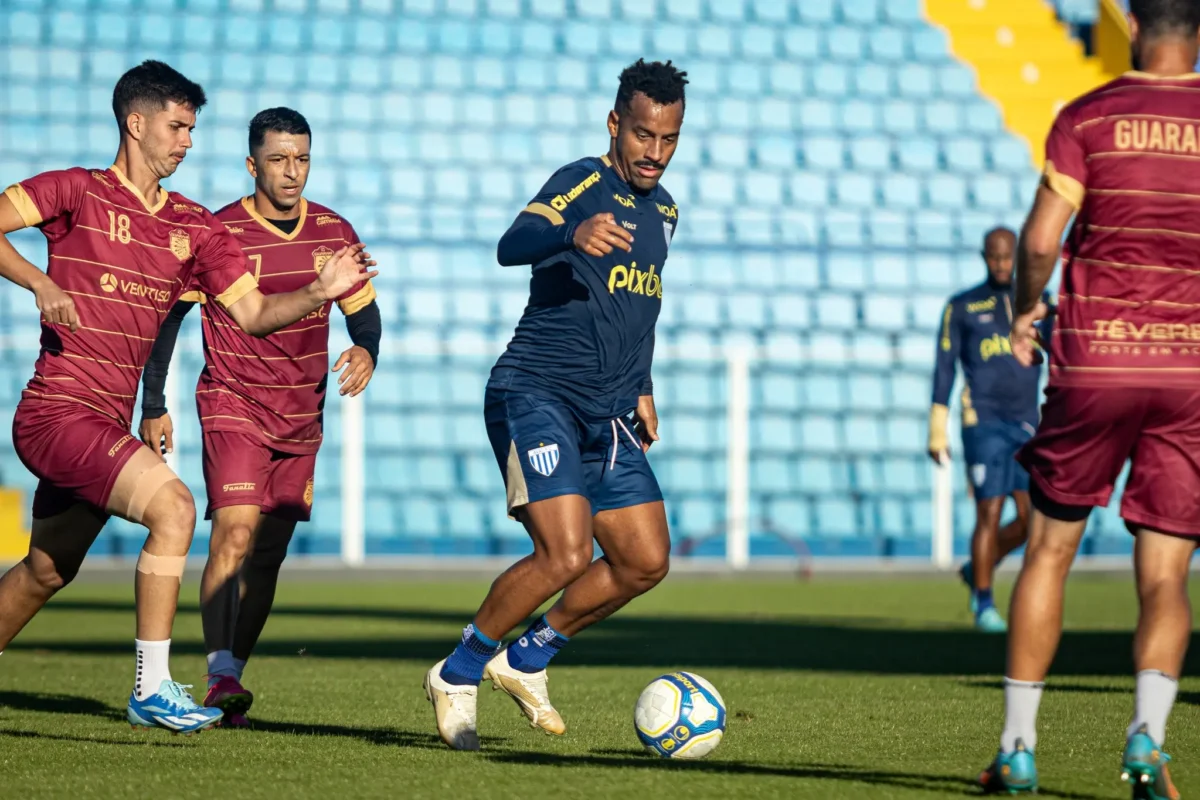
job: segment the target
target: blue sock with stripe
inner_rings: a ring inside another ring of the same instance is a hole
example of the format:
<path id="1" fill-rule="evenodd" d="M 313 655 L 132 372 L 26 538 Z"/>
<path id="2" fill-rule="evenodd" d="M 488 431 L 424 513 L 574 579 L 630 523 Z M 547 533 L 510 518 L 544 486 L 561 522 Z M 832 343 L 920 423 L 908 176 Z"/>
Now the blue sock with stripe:
<path id="1" fill-rule="evenodd" d="M 534 673 L 545 669 L 550 661 L 570 639 L 559 633 L 548 623 L 545 614 L 531 626 L 518 639 L 509 646 L 507 653 L 508 662 L 511 667 L 525 673 Z"/>
<path id="2" fill-rule="evenodd" d="M 464 628 L 462 640 L 445 663 L 439 676 L 448 683 L 459 685 L 478 685 L 481 681 L 486 664 L 494 657 L 499 648 L 499 643 L 478 631 L 473 623 Z"/>
<path id="3" fill-rule="evenodd" d="M 979 589 L 975 592 L 977 607 L 977 614 L 982 612 L 987 609 L 994 607 L 993 591 L 990 589 Z"/>

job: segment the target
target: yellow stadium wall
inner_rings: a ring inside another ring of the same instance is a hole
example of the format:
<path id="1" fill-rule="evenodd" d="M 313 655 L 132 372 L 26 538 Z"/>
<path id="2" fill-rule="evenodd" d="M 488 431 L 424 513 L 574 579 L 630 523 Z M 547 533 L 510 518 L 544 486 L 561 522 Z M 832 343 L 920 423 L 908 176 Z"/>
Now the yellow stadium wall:
<path id="1" fill-rule="evenodd" d="M 23 518 L 24 503 L 22 491 L 0 488 L 0 563 L 14 563 L 24 558 L 28 551 L 29 543 L 29 533 L 24 529 Z"/>
<path id="2" fill-rule="evenodd" d="M 975 69 L 981 92 L 999 105 L 1009 131 L 1027 140 L 1037 166 L 1041 168 L 1044 156 L 1044 140 L 1058 110 L 1069 101 L 1105 82 L 1113 76 L 1099 58 L 1085 56 L 1083 47 L 1056 18 L 1052 9 L 1044 0 L 925 0 L 926 19 L 946 30 L 954 56 Z"/>

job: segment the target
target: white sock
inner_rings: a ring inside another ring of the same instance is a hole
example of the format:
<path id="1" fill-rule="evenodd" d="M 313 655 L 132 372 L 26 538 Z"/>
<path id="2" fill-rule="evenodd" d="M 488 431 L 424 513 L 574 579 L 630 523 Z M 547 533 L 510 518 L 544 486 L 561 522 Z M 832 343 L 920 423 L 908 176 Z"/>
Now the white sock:
<path id="1" fill-rule="evenodd" d="M 1016 749 L 1016 740 L 1021 739 L 1028 751 L 1035 752 L 1037 740 L 1036 720 L 1044 683 L 1019 681 L 1013 680 L 1006 677 L 1004 681 L 1005 695 L 1005 725 L 1001 739 L 1001 752 L 1008 753 Z"/>
<path id="2" fill-rule="evenodd" d="M 169 664 L 170 640 L 152 642 L 135 639 L 136 657 L 137 661 L 135 685 L 135 695 L 139 702 L 158 692 L 160 686 L 163 680 L 171 680 Z"/>
<path id="3" fill-rule="evenodd" d="M 1135 733 L 1140 726 L 1145 724 L 1151 737 L 1158 746 L 1163 746 L 1167 721 L 1175 700 L 1178 688 L 1178 681 L 1157 670 L 1144 670 L 1137 673 L 1136 680 L 1135 713 L 1127 732 L 1127 738 Z"/>
<path id="4" fill-rule="evenodd" d="M 240 683 L 247 661 L 243 659 L 233 658 L 234 667 L 236 671 L 236 677 Z"/>
<path id="5" fill-rule="evenodd" d="M 238 677 L 240 673 L 235 663 L 231 650 L 225 650 L 213 651 L 207 655 L 208 675 L 210 684 L 215 682 L 215 678 L 224 676 L 229 677 Z"/>

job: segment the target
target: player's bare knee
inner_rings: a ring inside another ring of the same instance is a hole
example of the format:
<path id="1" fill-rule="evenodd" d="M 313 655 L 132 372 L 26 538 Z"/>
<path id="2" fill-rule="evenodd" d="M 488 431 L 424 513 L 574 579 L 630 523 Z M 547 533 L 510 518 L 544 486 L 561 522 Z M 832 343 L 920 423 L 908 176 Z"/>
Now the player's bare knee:
<path id="1" fill-rule="evenodd" d="M 193 496 L 186 486 L 180 480 L 174 480 L 159 487 L 141 519 L 150 531 L 151 536 L 162 540 L 164 544 L 181 545 L 185 550 L 189 546 L 195 529 L 196 519 L 196 511 Z"/>
<path id="2" fill-rule="evenodd" d="M 32 552 L 23 559 L 34 581 L 45 597 L 52 595 L 67 585 L 76 577 L 82 560 L 62 559 L 56 560 L 44 553 Z"/>
<path id="3" fill-rule="evenodd" d="M 593 552 L 590 539 L 585 546 L 568 546 L 551 553 L 549 559 L 552 571 L 558 576 L 564 586 L 574 581 L 583 575 L 591 563 Z"/>
<path id="4" fill-rule="evenodd" d="M 250 525 L 239 522 L 230 524 L 222 525 L 214 531 L 210 543 L 210 555 L 215 558 L 231 560 L 242 563 L 251 550 L 254 529 Z"/>

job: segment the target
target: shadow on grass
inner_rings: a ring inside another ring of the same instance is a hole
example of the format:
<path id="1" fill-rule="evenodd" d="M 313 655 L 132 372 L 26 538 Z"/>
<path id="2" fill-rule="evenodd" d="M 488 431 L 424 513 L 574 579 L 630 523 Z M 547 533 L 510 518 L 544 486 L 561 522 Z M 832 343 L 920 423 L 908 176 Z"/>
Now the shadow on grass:
<path id="1" fill-rule="evenodd" d="M 370 728 L 323 724 L 299 723 L 256 719 L 251 720 L 251 731 L 277 734 L 307 736 L 330 736 L 356 739 L 373 745 L 423 749 L 446 749 L 436 735 L 388 728 Z M 485 741 L 494 743 L 507 741 L 501 738 L 486 737 Z"/>
<path id="2" fill-rule="evenodd" d="M 185 748 L 191 745 L 181 741 L 162 741 L 139 739 L 106 739 L 60 734 L 54 734 L 21 730 L 10 730 L 0 729 L 0 737 L 46 741 L 53 741 L 100 745 L 149 747 Z"/>
<path id="3" fill-rule="evenodd" d="M 817 764 L 778 765 L 712 760 L 680 761 L 660 759 L 636 750 L 598 750 L 588 754 L 572 755 L 525 751 L 516 751 L 485 754 L 488 760 L 500 763 L 536 766 L 671 770 L 697 773 L 826 780 L 910 789 L 957 795 L 980 793 L 977 782 L 969 777 L 899 772 L 840 765 Z M 1078 800 L 1100 800 L 1092 795 L 1040 789 L 1040 795 Z"/>
<path id="4" fill-rule="evenodd" d="M 58 714 L 94 716 L 112 720 L 124 720 L 125 716 L 119 711 L 95 699 L 74 695 L 11 691 L 0 691 L 0 711 L 5 710 L 44 712 Z"/>
<path id="5" fill-rule="evenodd" d="M 1118 686 L 1107 685 L 1103 686 L 1056 681 L 1053 668 L 1047 682 L 1046 691 L 1050 693 L 1109 694 L 1122 694 L 1132 697 L 1134 693 L 1134 685 Z M 988 689 L 1002 691 L 1004 687 L 1003 681 L 990 679 L 968 679 L 959 680 L 960 684 L 974 688 Z M 1200 692 L 1194 691 L 1179 691 L 1176 697 L 1176 704 L 1195 705 L 1200 705 Z M 1133 677 L 1131 672 L 1128 677 Z"/>

